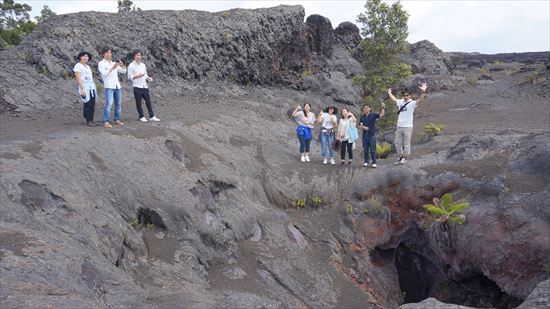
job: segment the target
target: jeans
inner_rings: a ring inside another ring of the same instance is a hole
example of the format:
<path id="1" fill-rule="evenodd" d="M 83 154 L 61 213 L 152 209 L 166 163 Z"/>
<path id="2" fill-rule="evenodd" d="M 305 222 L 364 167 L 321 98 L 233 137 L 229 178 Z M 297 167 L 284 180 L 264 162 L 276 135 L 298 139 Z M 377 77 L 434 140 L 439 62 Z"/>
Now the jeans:
<path id="1" fill-rule="evenodd" d="M 304 136 L 297 135 L 300 143 L 300 153 L 309 153 L 310 149 L 310 145 L 311 139 L 307 139 L 307 141 Z"/>
<path id="2" fill-rule="evenodd" d="M 327 158 L 327 147 L 329 151 L 329 153 L 331 158 L 334 158 L 334 149 L 333 151 L 334 135 L 331 133 L 325 132 L 321 132 L 321 136 L 322 156 L 323 158 Z"/>
<path id="3" fill-rule="evenodd" d="M 114 100 L 115 106 L 114 120 L 116 121 L 120 120 L 121 112 L 121 89 L 117 89 L 105 88 L 105 105 L 103 117 L 102 121 L 105 123 L 109 122 L 110 117 L 110 113 L 112 106 Z"/>
<path id="4" fill-rule="evenodd" d="M 397 127 L 395 134 L 395 143 L 397 154 L 401 156 L 401 155 L 405 155 L 406 156 L 410 155 L 411 143 L 412 134 L 413 128 L 411 127 Z"/>
<path id="5" fill-rule="evenodd" d="M 94 90 L 90 90 L 89 96 L 89 100 L 87 102 L 83 103 L 83 116 L 87 122 L 93 122 L 95 107 L 95 98 L 96 98 Z"/>
<path id="6" fill-rule="evenodd" d="M 347 150 L 350 162 L 353 158 L 352 148 L 353 146 L 353 142 L 348 142 L 347 140 L 345 141 L 341 141 L 341 150 L 340 148 L 341 159 L 342 161 L 346 159 L 345 158 L 346 150 Z"/>
<path id="7" fill-rule="evenodd" d="M 133 87 L 134 99 L 135 97 L 137 111 L 138 111 L 139 118 L 145 117 L 144 116 L 141 102 L 143 97 L 146 104 L 146 105 L 149 115 L 150 118 L 154 117 L 154 113 L 152 107 L 151 101 L 148 88 L 143 88 Z"/>
<path id="8" fill-rule="evenodd" d="M 376 141 L 377 143 L 376 135 L 368 136 L 365 133 L 362 138 L 362 142 L 364 154 L 364 163 L 368 163 L 369 161 L 369 153 L 373 161 L 371 162 L 376 165 Z"/>

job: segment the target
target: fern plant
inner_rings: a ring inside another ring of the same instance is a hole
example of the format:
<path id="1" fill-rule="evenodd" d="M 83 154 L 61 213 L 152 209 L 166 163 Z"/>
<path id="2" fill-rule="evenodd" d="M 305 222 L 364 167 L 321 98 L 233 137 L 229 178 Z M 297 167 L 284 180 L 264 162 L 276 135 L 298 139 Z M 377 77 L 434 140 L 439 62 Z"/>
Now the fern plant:
<path id="1" fill-rule="evenodd" d="M 445 125 L 441 124 L 437 124 L 432 123 L 425 125 L 424 128 L 425 133 L 431 135 L 438 135 L 445 129 Z"/>
<path id="2" fill-rule="evenodd" d="M 427 204 L 423 206 L 427 211 L 428 215 L 435 219 L 435 221 L 445 224 L 451 223 L 452 224 L 463 224 L 465 221 L 465 216 L 459 213 L 469 207 L 469 203 L 463 199 L 455 202 L 451 194 L 444 194 L 441 199 L 435 198 L 433 200 L 434 204 Z"/>

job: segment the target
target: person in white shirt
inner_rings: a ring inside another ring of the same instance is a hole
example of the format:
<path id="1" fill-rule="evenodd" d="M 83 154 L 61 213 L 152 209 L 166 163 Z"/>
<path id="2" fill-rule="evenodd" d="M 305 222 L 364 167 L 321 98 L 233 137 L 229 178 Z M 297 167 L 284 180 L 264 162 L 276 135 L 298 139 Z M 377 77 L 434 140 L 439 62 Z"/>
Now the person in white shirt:
<path id="1" fill-rule="evenodd" d="M 103 126 L 110 129 L 112 126 L 109 122 L 112 105 L 114 100 L 115 105 L 114 122 L 117 125 L 122 126 L 125 124 L 120 120 L 121 114 L 121 97 L 122 99 L 121 86 L 118 77 L 118 73 L 127 73 L 123 63 L 120 59 L 115 62 L 112 61 L 112 50 L 106 46 L 101 52 L 103 59 L 98 64 L 98 69 L 102 77 L 104 85 L 105 101 L 105 105 L 103 117 Z"/>
<path id="2" fill-rule="evenodd" d="M 93 121 L 95 108 L 95 99 L 97 95 L 96 85 L 93 80 L 93 75 L 91 69 L 87 64 L 92 57 L 90 53 L 83 51 L 77 55 L 78 62 L 73 69 L 78 86 L 78 93 L 83 104 L 83 115 L 88 126 L 96 127 L 99 124 Z"/>
<path id="3" fill-rule="evenodd" d="M 397 152 L 399 156 L 395 164 L 404 164 L 407 160 L 407 158 L 410 154 L 412 133 L 413 129 L 413 121 L 414 111 L 420 102 L 421 103 L 425 99 L 427 87 L 427 83 L 422 83 L 419 87 L 422 93 L 416 101 L 411 99 L 411 92 L 407 90 L 403 91 L 403 99 L 398 99 L 392 94 L 392 90 L 388 88 L 388 96 L 396 103 L 398 110 L 398 115 L 397 128 L 395 134 L 395 144 Z"/>
<path id="4" fill-rule="evenodd" d="M 301 162 L 310 162 L 309 153 L 310 149 L 311 137 L 311 131 L 314 127 L 315 121 L 315 116 L 311 109 L 311 105 L 308 103 L 304 103 L 303 108 L 301 106 L 297 106 L 292 113 L 292 117 L 294 117 L 297 124 L 298 124 L 297 133 L 300 145 Z"/>
<path id="5" fill-rule="evenodd" d="M 325 166 L 329 161 L 329 155 L 330 157 L 330 164 L 335 165 L 334 154 L 334 149 L 333 147 L 335 135 L 335 129 L 337 126 L 337 119 L 336 114 L 338 113 L 338 109 L 333 105 L 326 108 L 320 112 L 317 118 L 317 122 L 321 125 L 321 132 L 320 134 L 322 151 L 323 163 Z"/>
<path id="6" fill-rule="evenodd" d="M 134 60 L 128 67 L 128 79 L 132 81 L 133 85 L 133 91 L 140 122 L 148 122 L 144 115 L 141 102 L 144 98 L 149 115 L 149 121 L 160 121 L 160 119 L 156 117 L 153 111 L 148 87 L 147 82 L 151 82 L 153 79 L 147 75 L 147 70 L 145 64 L 141 62 L 142 54 L 140 50 L 134 50 L 133 55 Z"/>
<path id="7" fill-rule="evenodd" d="M 349 130 L 352 127 L 356 127 L 356 117 L 345 108 L 343 108 L 341 113 L 342 117 L 339 122 L 338 127 L 338 131 L 337 138 L 341 143 L 341 165 L 345 165 L 345 155 L 347 149 L 348 155 L 348 165 L 352 165 L 353 154 L 352 150 L 353 146 L 353 142 L 350 137 Z"/>

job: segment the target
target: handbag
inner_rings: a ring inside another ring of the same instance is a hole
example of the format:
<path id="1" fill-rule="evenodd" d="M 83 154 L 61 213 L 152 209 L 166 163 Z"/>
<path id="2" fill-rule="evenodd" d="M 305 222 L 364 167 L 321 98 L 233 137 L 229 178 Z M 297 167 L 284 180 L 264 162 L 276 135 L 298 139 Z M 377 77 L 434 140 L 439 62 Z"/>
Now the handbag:
<path id="1" fill-rule="evenodd" d="M 348 134 L 351 142 L 354 143 L 358 140 L 358 136 L 359 137 L 357 128 L 353 126 L 350 126 L 348 129 Z M 351 121 L 350 119 L 348 122 L 348 124 L 350 120 Z"/>
<path id="2" fill-rule="evenodd" d="M 333 147 L 334 151 L 339 151 L 340 149 L 341 144 L 339 140 L 337 139 L 336 138 L 333 144 Z"/>

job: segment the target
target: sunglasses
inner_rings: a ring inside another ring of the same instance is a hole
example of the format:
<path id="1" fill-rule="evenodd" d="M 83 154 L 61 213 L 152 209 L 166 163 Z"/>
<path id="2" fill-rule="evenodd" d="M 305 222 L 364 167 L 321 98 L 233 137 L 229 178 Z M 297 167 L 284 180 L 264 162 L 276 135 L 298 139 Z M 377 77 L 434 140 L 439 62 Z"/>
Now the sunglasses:
<path id="1" fill-rule="evenodd" d="M 402 96 L 406 97 L 410 97 L 410 94 L 405 94 Z"/>

